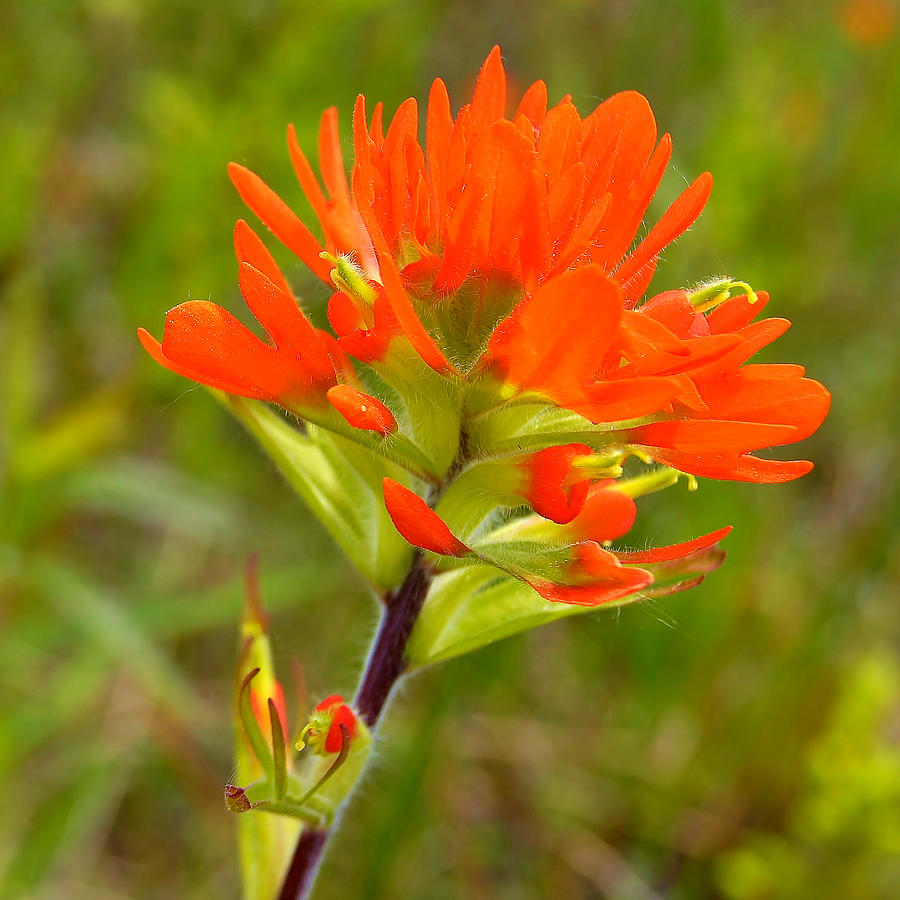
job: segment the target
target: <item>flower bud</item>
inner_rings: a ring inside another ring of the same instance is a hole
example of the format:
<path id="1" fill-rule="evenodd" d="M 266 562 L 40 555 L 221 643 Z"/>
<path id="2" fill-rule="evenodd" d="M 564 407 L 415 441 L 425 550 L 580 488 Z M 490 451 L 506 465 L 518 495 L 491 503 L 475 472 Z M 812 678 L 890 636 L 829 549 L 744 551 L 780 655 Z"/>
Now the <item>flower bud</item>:
<path id="1" fill-rule="evenodd" d="M 314 709 L 295 746 L 298 751 L 308 746 L 315 755 L 323 755 L 341 752 L 344 741 L 341 727 L 343 727 L 351 741 L 357 732 L 358 722 L 356 715 L 350 706 L 344 703 L 342 695 L 331 695 L 317 705 Z"/>

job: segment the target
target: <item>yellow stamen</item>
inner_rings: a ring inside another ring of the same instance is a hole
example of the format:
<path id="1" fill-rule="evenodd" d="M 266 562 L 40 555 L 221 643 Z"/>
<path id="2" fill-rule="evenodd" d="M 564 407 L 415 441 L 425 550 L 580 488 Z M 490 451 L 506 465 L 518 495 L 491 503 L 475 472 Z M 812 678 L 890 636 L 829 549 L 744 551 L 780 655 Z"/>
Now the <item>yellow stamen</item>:
<path id="1" fill-rule="evenodd" d="M 731 298 L 745 294 L 751 304 L 758 302 L 758 296 L 751 286 L 745 282 L 734 280 L 730 277 L 724 277 L 700 286 L 687 296 L 698 313 L 706 313 Z"/>

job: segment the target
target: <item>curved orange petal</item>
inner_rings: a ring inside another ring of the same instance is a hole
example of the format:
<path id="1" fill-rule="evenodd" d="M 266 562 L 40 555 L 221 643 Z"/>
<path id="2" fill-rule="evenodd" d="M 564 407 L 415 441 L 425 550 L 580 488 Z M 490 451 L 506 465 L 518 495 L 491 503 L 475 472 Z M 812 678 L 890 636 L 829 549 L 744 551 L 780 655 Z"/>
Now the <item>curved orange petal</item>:
<path id="1" fill-rule="evenodd" d="M 662 250 L 683 233 L 694 223 L 702 211 L 709 197 L 712 187 L 712 176 L 708 173 L 703 173 L 677 198 L 634 251 L 616 271 L 616 278 L 622 282 L 627 281 L 645 265 L 650 263 Z"/>
<path id="2" fill-rule="evenodd" d="M 320 279 L 330 284 L 331 264 L 319 257 L 322 248 L 318 241 L 282 199 L 258 176 L 248 169 L 236 163 L 230 163 L 228 167 L 229 176 L 238 192 L 247 205 L 273 233 L 313 271 Z"/>
<path id="3" fill-rule="evenodd" d="M 454 536 L 444 521 L 427 504 L 419 495 L 390 478 L 383 478 L 384 498 L 388 513 L 399 533 L 412 545 L 438 554 L 457 557 L 464 556 L 470 552 L 469 548 Z"/>
<path id="4" fill-rule="evenodd" d="M 573 520 L 582 510 L 588 493 L 589 476 L 578 477 L 572 470 L 572 462 L 576 457 L 590 455 L 592 448 L 578 442 L 544 449 L 528 456 L 521 465 L 527 476 L 527 481 L 522 493 L 538 514 L 559 524 L 565 524 Z"/>
<path id="5" fill-rule="evenodd" d="M 261 239 L 245 220 L 241 219 L 236 222 L 233 235 L 235 254 L 239 264 L 246 262 L 261 272 L 287 295 L 291 295 L 292 291 L 279 267 Z"/>
<path id="6" fill-rule="evenodd" d="M 577 396 L 598 367 L 600 359 L 616 334 L 622 314 L 621 289 L 605 275 L 597 265 L 565 272 L 545 282 L 530 296 L 525 298 L 494 332 L 489 345 L 487 360 L 499 366 L 507 380 L 521 389 L 535 389 L 552 396 Z"/>
<path id="7" fill-rule="evenodd" d="M 190 369 L 202 383 L 213 385 L 229 383 L 229 392 L 260 399 L 277 400 L 292 393 L 296 386 L 295 374 L 273 347 L 265 344 L 231 314 L 216 304 L 206 301 L 187 301 L 167 313 L 162 349 L 164 356 L 176 364 Z"/>
<path id="8" fill-rule="evenodd" d="M 694 539 L 665 547 L 659 547 L 644 551 L 617 551 L 615 555 L 624 563 L 656 563 L 677 560 L 706 549 L 712 546 L 729 534 L 732 530 L 732 526 L 726 526 L 715 531 Z"/>

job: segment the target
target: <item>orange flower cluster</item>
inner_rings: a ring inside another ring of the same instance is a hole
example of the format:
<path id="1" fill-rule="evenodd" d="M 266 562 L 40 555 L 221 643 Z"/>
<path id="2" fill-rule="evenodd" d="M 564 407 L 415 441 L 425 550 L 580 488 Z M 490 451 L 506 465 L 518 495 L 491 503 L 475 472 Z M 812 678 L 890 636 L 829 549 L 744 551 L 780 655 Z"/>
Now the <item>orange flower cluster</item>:
<path id="1" fill-rule="evenodd" d="M 713 179 L 707 172 L 690 184 L 640 240 L 635 240 L 671 156 L 670 135 L 660 137 L 646 98 L 634 92 L 617 93 L 582 119 L 568 96 L 549 109 L 544 82 L 532 84 L 508 118 L 505 74 L 498 47 L 484 63 L 471 102 L 453 114 L 444 82 L 432 84 L 421 142 L 417 101 L 405 100 L 386 127 L 380 103 L 368 118 L 362 96 L 353 113 L 354 166 L 347 180 L 335 108 L 323 115 L 319 147 L 321 185 L 290 128 L 287 143 L 297 178 L 319 221 L 321 242 L 256 174 L 234 163 L 228 170 L 241 197 L 271 232 L 333 290 L 327 313 L 333 333 L 312 327 L 262 240 L 241 220 L 234 231 L 241 292 L 271 341 L 263 342 L 220 306 L 192 300 L 168 312 L 162 345 L 142 330 L 141 341 L 158 362 L 183 375 L 232 394 L 275 402 L 326 428 L 368 432 L 382 439 L 392 462 L 403 465 L 400 438 L 428 453 L 419 437 L 431 427 L 454 432 L 454 452 L 425 466 L 433 501 L 414 478 L 402 486 L 385 471 L 384 501 L 397 529 L 412 543 L 451 560 L 472 554 L 529 583 L 550 601 L 592 604 L 644 589 L 654 580 L 653 565 L 671 566 L 673 555 L 715 560 L 714 545 L 724 532 L 651 554 L 613 554 L 601 545 L 622 535 L 633 519 L 633 504 L 612 479 L 630 453 L 692 475 L 757 482 L 784 482 L 808 472 L 812 463 L 757 457 L 753 451 L 803 440 L 821 424 L 831 400 L 825 388 L 794 365 L 747 364 L 748 359 L 790 327 L 786 319 L 755 320 L 769 298 L 731 281 L 644 298 L 661 252 L 693 224 L 709 197 Z M 525 504 L 561 529 L 552 539 L 568 548 L 560 579 L 550 580 L 477 548 L 492 510 Z M 444 522 L 433 507 L 469 479 L 477 513 Z M 476 478 L 480 466 L 491 484 Z"/>

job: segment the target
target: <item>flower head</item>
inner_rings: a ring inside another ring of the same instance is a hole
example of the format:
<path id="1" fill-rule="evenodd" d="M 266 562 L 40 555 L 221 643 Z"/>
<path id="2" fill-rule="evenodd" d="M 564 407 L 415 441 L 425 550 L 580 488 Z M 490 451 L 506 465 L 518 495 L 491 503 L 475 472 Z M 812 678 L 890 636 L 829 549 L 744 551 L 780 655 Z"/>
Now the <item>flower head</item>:
<path id="1" fill-rule="evenodd" d="M 279 403 L 312 424 L 306 435 L 322 451 L 315 464 L 325 472 L 307 494 L 344 543 L 350 523 L 378 554 L 385 526 L 426 552 L 438 572 L 469 566 L 524 583 L 553 603 L 592 605 L 692 584 L 722 559 L 716 547 L 725 530 L 648 556 L 610 548 L 634 521 L 633 496 L 677 481 L 677 473 L 756 482 L 783 482 L 807 473 L 812 463 L 757 457 L 754 452 L 799 441 L 815 431 L 827 412 L 830 394 L 795 365 L 748 364 L 750 357 L 787 330 L 786 319 L 757 319 L 769 297 L 729 278 L 644 299 L 661 252 L 693 224 L 709 197 L 712 177 L 701 173 L 638 240 L 637 236 L 672 154 L 669 134 L 660 137 L 648 101 L 636 92 L 617 93 L 583 117 L 567 96 L 551 108 L 543 81 L 535 83 L 511 106 L 499 48 L 494 48 L 481 69 L 471 102 L 453 112 L 446 86 L 435 80 L 424 115 L 424 140 L 416 100 L 406 100 L 385 124 L 383 107 L 357 99 L 352 124 L 355 159 L 348 179 L 341 151 L 337 110 L 325 111 L 319 138 L 320 181 L 290 127 L 287 145 L 297 178 L 318 219 L 318 236 L 254 172 L 233 163 L 228 171 L 240 195 L 261 221 L 329 287 L 329 334 L 311 325 L 262 240 L 242 221 L 234 231 L 242 295 L 270 339 L 262 341 L 216 304 L 192 300 L 169 312 L 161 345 L 142 331 L 145 348 L 165 366 L 210 386 L 243 397 Z M 635 461 L 662 466 L 635 475 Z"/>

